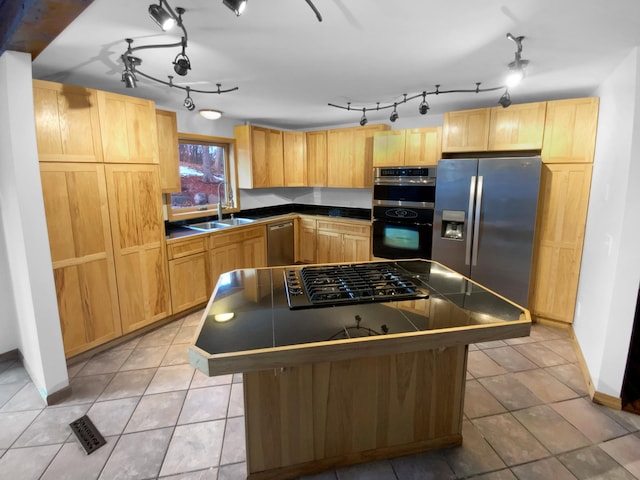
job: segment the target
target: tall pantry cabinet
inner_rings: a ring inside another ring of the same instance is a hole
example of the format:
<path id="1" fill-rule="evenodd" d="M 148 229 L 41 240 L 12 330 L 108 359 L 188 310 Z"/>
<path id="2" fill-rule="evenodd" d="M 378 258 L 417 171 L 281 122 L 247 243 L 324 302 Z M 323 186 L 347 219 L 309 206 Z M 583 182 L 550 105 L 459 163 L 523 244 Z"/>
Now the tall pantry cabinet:
<path id="1" fill-rule="evenodd" d="M 34 104 L 41 177 L 65 353 L 68 358 L 171 314 L 158 163 L 158 151 L 154 102 L 105 92 L 34 80 Z"/>

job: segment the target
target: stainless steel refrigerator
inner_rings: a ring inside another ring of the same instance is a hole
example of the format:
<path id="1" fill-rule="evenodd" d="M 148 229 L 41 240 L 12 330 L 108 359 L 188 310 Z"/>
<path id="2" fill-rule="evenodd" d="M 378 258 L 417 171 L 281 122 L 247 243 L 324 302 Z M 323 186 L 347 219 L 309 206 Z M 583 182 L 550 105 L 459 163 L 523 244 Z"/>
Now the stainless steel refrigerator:
<path id="1" fill-rule="evenodd" d="M 527 307 L 541 168 L 541 159 L 537 157 L 502 157 L 494 158 L 443 159 L 439 161 L 437 171 L 432 258 L 522 306 Z"/>

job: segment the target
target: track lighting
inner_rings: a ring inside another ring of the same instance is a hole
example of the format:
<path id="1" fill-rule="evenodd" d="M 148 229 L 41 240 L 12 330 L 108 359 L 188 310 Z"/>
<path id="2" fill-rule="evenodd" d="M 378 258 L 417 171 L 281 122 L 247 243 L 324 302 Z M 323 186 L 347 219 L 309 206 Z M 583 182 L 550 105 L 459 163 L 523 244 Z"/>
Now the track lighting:
<path id="1" fill-rule="evenodd" d="M 418 108 L 419 113 L 422 115 L 428 114 L 427 113 L 430 108 L 427 102 L 426 101 L 426 91 L 422 92 L 423 99 Z"/>
<path id="2" fill-rule="evenodd" d="M 525 67 L 529 64 L 529 60 L 521 59 L 523 36 L 514 37 L 511 33 L 507 33 L 506 38 L 516 43 L 517 47 L 514 61 L 508 64 L 509 70 L 514 75 L 512 80 L 507 80 L 506 85 L 502 85 L 486 88 L 480 88 L 481 83 L 476 81 L 475 88 L 471 89 L 462 89 L 440 90 L 440 85 L 436 84 L 434 89 L 430 91 L 423 91 L 410 96 L 403 94 L 403 98 L 392 103 L 381 105 L 380 102 L 376 102 L 376 106 L 352 107 L 351 102 L 347 102 L 346 106 L 328 103 L 329 106 L 335 107 L 349 111 L 353 110 L 358 111 L 362 110 L 363 114 L 360 120 L 360 125 L 364 126 L 367 122 L 366 115 L 366 110 L 375 110 L 377 111 L 389 108 L 394 108 L 389 118 L 390 122 L 395 122 L 399 117 L 397 110 L 397 106 L 418 98 L 422 99 L 418 107 L 419 114 L 424 115 L 428 113 L 430 106 L 426 99 L 426 95 L 436 95 L 454 93 L 477 93 L 491 92 L 505 89 L 505 90 L 498 103 L 506 108 L 512 104 L 509 92 L 509 88 L 514 85 L 511 81 L 517 79 L 522 80 L 525 75 Z"/>
<path id="3" fill-rule="evenodd" d="M 363 114 L 360 120 L 360 124 L 361 126 L 365 126 L 368 122 L 368 120 L 366 117 L 366 108 L 362 108 Z"/>
<path id="4" fill-rule="evenodd" d="M 195 109 L 195 104 L 190 96 L 190 87 L 186 87 L 187 95 L 183 103 L 183 105 L 187 110 L 192 111 Z"/>
<path id="5" fill-rule="evenodd" d="M 223 4 L 233 11 L 234 12 L 236 16 L 241 16 L 244 11 L 246 7 L 247 1 L 248 0 L 223 0 Z"/>
<path id="6" fill-rule="evenodd" d="M 508 89 L 505 89 L 505 90 L 504 94 L 500 98 L 498 103 L 504 108 L 506 108 L 510 106 L 512 102 L 510 96 Z"/>
<path id="7" fill-rule="evenodd" d="M 187 91 L 187 96 L 182 104 L 190 111 L 195 109 L 195 105 L 190 95 L 190 91 L 208 94 L 220 94 L 238 90 L 238 87 L 223 90 L 220 83 L 216 84 L 217 88 L 213 90 L 192 89 L 188 86 L 173 84 L 173 76 L 169 76 L 167 81 L 148 75 L 136 68 L 142 64 L 142 59 L 133 56 L 133 52 L 148 49 L 181 47 L 181 52 L 176 55 L 172 63 L 176 74 L 184 77 L 191 68 L 191 63 L 186 54 L 186 50 L 188 43 L 188 34 L 182 20 L 185 9 L 179 7 L 174 10 L 169 4 L 167 0 L 159 0 L 158 4 L 149 5 L 149 14 L 165 31 L 168 27 L 167 18 L 173 19 L 173 23 L 181 29 L 183 34 L 180 42 L 161 44 L 151 44 L 132 47 L 133 41 L 130 37 L 124 40 L 128 43 L 126 51 L 120 56 L 123 64 L 122 81 L 127 88 L 136 88 L 138 76 L 170 87 Z"/>
<path id="8" fill-rule="evenodd" d="M 398 114 L 396 109 L 398 104 L 394 103 L 394 109 L 390 117 L 390 121 L 393 122 L 395 122 L 398 118 Z"/>
<path id="9" fill-rule="evenodd" d="M 175 18 L 163 7 L 163 0 L 160 0 L 160 3 L 157 5 L 154 4 L 150 5 L 148 10 L 151 17 L 160 27 L 164 31 L 170 30 L 175 26 L 177 22 Z"/>

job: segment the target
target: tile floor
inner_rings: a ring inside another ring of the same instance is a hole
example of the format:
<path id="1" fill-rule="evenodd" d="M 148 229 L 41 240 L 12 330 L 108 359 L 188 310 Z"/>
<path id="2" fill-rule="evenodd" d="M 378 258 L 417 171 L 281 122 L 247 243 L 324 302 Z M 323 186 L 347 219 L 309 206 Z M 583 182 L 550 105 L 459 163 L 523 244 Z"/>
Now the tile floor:
<path id="1" fill-rule="evenodd" d="M 241 375 L 229 375 L 209 378 L 194 370 L 187 362 L 186 350 L 201 316 L 197 312 L 69 368 L 73 395 L 61 404 L 46 408 L 19 361 L 0 362 L 0 478 L 17 480 L 40 479 L 197 479 L 226 480 L 246 478 Z M 529 337 L 470 346 L 462 446 L 449 449 L 345 468 L 312 477 L 317 480 L 457 479 L 472 478 L 487 480 L 527 479 L 640 479 L 640 416 L 601 407 L 590 402 L 566 331 L 535 325 Z M 67 424 L 87 413 L 108 442 L 87 457 L 72 435 Z"/>

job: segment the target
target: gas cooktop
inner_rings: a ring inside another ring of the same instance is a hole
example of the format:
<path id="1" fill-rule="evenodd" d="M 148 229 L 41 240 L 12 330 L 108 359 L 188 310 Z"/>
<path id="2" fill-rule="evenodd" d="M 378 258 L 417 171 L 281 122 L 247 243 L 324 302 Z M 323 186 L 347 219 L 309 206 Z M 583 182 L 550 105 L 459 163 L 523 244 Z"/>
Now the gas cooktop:
<path id="1" fill-rule="evenodd" d="M 359 264 L 310 266 L 306 267 L 290 267 L 284 270 L 284 277 L 288 304 L 290 309 L 297 309 L 323 307 L 362 303 L 383 302 L 428 298 L 429 294 L 426 288 L 416 283 L 410 273 L 394 262 L 376 262 Z"/>

